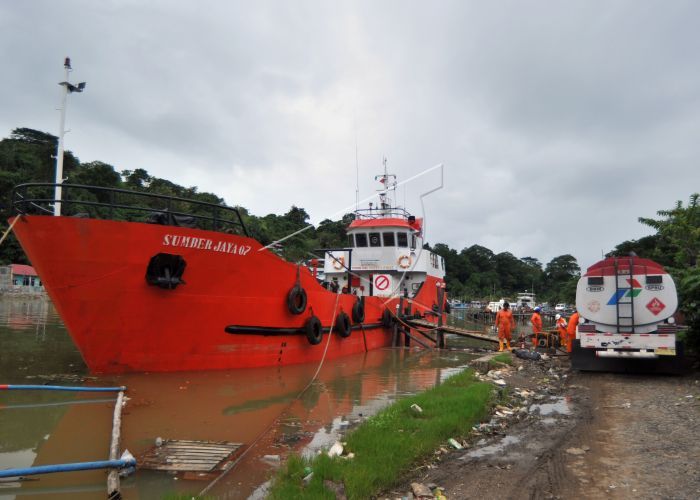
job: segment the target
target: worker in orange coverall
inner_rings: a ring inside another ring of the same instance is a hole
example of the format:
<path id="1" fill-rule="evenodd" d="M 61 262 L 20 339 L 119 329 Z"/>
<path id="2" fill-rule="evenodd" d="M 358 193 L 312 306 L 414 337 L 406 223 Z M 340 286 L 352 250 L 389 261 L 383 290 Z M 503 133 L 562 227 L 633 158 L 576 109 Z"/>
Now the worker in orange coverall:
<path id="1" fill-rule="evenodd" d="M 567 352 L 571 353 L 572 349 L 573 343 L 576 337 L 576 331 L 580 316 L 576 310 L 570 318 L 567 327 L 568 340 L 567 347 Z"/>
<path id="2" fill-rule="evenodd" d="M 515 322 L 508 302 L 504 302 L 503 308 L 497 312 L 496 317 L 495 324 L 498 330 L 499 344 L 499 351 L 504 351 L 504 342 L 508 350 L 513 350 L 510 344 L 512 332 L 515 328 Z"/>
<path id="3" fill-rule="evenodd" d="M 542 330 L 543 325 L 542 320 L 541 313 L 541 308 L 539 306 L 535 307 L 530 320 L 532 327 L 532 331 L 534 335 L 533 342 L 533 347 L 537 348 L 538 344 L 538 336 L 543 333 Z"/>
<path id="4" fill-rule="evenodd" d="M 568 338 L 567 325 L 566 319 L 560 314 L 555 314 L 555 324 L 559 337 L 561 345 L 566 347 Z"/>

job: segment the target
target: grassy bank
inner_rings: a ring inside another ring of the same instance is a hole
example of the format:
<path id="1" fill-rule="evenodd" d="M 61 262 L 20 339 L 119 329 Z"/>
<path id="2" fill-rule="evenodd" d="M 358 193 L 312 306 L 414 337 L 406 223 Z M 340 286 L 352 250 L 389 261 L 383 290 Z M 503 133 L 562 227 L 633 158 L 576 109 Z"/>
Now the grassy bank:
<path id="1" fill-rule="evenodd" d="M 354 453 L 354 458 L 330 458 L 324 454 L 316 456 L 311 462 L 292 455 L 273 481 L 270 498 L 280 499 L 297 498 L 335 498 L 335 494 L 323 487 L 325 479 L 344 483 L 348 499 L 364 499 L 384 489 L 390 488 L 395 482 L 413 463 L 431 454 L 439 446 L 446 443 L 449 438 L 467 434 L 472 426 L 485 416 L 492 398 L 493 386 L 476 380 L 472 371 L 465 371 L 447 379 L 444 383 L 423 393 L 400 400 L 366 421 L 347 436 L 346 451 Z M 311 468 L 313 472 L 312 480 L 306 485 L 301 481 Z M 418 412 L 410 407 L 414 404 L 420 406 L 423 412 Z"/>
<path id="2" fill-rule="evenodd" d="M 495 356 L 492 361 L 496 363 L 506 364 L 511 366 L 513 362 L 512 358 L 512 354 L 509 352 L 504 352 Z"/>

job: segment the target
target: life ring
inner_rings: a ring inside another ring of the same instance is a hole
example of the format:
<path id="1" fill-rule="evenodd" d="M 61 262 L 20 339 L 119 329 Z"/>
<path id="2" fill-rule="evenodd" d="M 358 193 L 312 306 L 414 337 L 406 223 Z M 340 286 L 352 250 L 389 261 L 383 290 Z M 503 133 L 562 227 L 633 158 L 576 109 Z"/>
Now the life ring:
<path id="1" fill-rule="evenodd" d="M 361 323 L 364 321 L 365 317 L 364 305 L 361 300 L 357 300 L 352 308 L 352 318 L 354 323 Z"/>
<path id="2" fill-rule="evenodd" d="M 345 267 L 345 263 L 343 255 L 339 257 L 332 257 L 333 259 L 333 268 L 337 270 L 343 269 Z"/>
<path id="3" fill-rule="evenodd" d="M 335 328 L 340 337 L 345 338 L 349 337 L 351 333 L 351 324 L 350 317 L 344 312 L 340 312 L 337 317 L 335 324 Z"/>
<path id="4" fill-rule="evenodd" d="M 308 341 L 311 345 L 317 345 L 321 342 L 323 330 L 322 325 L 318 317 L 312 316 L 308 318 L 304 326 L 304 330 Z"/>
<path id="5" fill-rule="evenodd" d="M 304 312 L 306 308 L 307 302 L 307 295 L 304 289 L 298 284 L 288 291 L 287 300 L 287 305 L 288 309 L 291 314 L 298 315 Z"/>
<path id="6" fill-rule="evenodd" d="M 412 262 L 412 260 L 410 256 L 407 255 L 403 255 L 398 258 L 397 263 L 400 268 L 405 269 L 411 266 Z"/>

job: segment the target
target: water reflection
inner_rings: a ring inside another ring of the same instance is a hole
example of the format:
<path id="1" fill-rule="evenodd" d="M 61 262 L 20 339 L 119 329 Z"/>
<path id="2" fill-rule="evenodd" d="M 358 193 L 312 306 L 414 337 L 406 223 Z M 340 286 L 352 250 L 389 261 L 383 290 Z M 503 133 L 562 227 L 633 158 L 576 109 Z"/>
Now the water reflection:
<path id="1" fill-rule="evenodd" d="M 88 377 L 81 359 L 49 302 L 35 300 L 0 300 L 1 383 L 75 383 L 82 378 L 87 385 L 127 385 L 128 401 L 123 413 L 122 448 L 127 448 L 138 457 L 154 445 L 156 438 L 238 442 L 244 444 L 243 458 L 209 493 L 226 498 L 245 498 L 274 472 L 275 465 L 261 460 L 264 455 L 286 455 L 292 451 L 310 453 L 337 440 L 348 428 L 402 396 L 429 388 L 465 366 L 471 356 L 461 350 L 435 352 L 422 350 L 384 349 L 334 360 L 323 365 L 316 380 L 309 385 L 318 364 L 216 372 L 136 374 Z M 0 467 L 18 467 L 56 463 L 105 459 L 108 453 L 113 403 L 103 395 L 0 391 Z M 43 475 L 40 480 L 0 486 L 0 495 L 63 498 L 104 498 L 105 486 L 104 471 Z M 212 477 L 140 470 L 122 483 L 125 498 L 158 498 L 168 493 L 199 493 Z M 461 340 L 449 338 L 449 345 L 459 347 Z"/>

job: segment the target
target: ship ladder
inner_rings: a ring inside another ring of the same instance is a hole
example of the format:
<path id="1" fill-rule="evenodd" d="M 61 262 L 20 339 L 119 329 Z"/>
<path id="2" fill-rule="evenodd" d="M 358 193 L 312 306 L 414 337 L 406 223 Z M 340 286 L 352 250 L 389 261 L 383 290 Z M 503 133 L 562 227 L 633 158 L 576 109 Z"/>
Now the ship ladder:
<path id="1" fill-rule="evenodd" d="M 629 262 L 628 273 L 620 269 L 618 258 L 614 260 L 616 293 L 616 320 L 617 332 L 621 334 L 635 334 L 634 302 L 635 294 L 639 292 L 634 287 L 635 280 L 634 275 L 634 263 L 633 256 L 629 256 Z"/>

